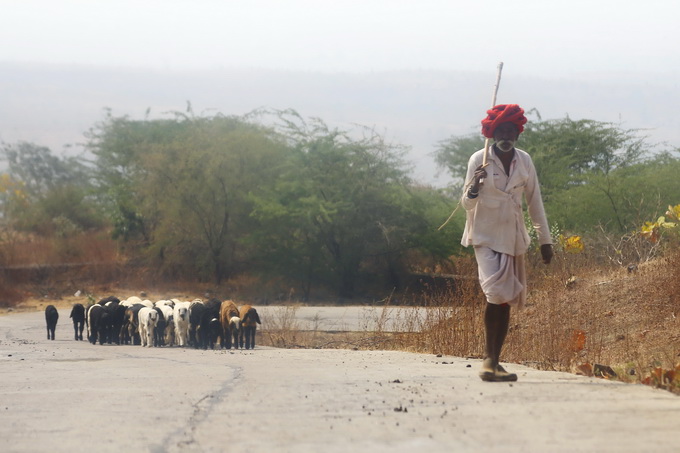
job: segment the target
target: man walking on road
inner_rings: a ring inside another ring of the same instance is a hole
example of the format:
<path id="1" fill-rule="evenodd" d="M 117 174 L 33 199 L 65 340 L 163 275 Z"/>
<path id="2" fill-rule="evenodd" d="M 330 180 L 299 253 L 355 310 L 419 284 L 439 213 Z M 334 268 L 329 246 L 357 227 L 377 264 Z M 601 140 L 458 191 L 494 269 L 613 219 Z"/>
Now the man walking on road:
<path id="1" fill-rule="evenodd" d="M 473 245 L 477 262 L 480 283 L 487 300 L 484 318 L 486 335 L 486 355 L 479 375 L 483 381 L 517 381 L 517 375 L 506 371 L 500 364 L 500 354 L 508 331 L 511 307 L 522 307 L 526 300 L 526 279 L 524 258 L 530 244 L 530 239 L 524 223 L 522 197 L 525 197 L 530 218 L 537 233 L 543 262 L 548 265 L 553 257 L 552 242 L 534 165 L 528 153 L 514 147 L 526 121 L 522 108 L 515 104 L 496 106 L 487 111 L 488 115 L 482 122 L 482 134 L 494 142 L 485 158 L 486 148 L 475 152 L 469 160 L 462 202 L 466 212 L 466 223 L 461 243 L 465 246 Z"/>

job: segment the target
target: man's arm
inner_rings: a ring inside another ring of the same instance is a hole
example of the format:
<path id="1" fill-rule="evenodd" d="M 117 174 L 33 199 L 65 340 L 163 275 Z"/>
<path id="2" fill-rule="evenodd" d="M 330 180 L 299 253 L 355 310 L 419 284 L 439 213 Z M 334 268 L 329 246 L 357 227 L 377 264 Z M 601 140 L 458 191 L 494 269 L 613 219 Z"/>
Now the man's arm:
<path id="1" fill-rule="evenodd" d="M 528 212 L 538 236 L 538 240 L 541 247 L 541 252 L 544 263 L 549 264 L 553 256 L 552 241 L 541 195 L 540 186 L 533 163 L 530 158 L 528 162 L 529 175 L 525 189 L 525 197 L 527 202 Z"/>
<path id="2" fill-rule="evenodd" d="M 464 188 L 461 201 L 464 208 L 467 210 L 473 209 L 476 205 L 478 196 L 481 189 L 482 184 L 481 180 L 487 176 L 486 170 L 482 166 L 481 162 L 479 162 L 479 155 L 475 152 L 469 159 Z"/>

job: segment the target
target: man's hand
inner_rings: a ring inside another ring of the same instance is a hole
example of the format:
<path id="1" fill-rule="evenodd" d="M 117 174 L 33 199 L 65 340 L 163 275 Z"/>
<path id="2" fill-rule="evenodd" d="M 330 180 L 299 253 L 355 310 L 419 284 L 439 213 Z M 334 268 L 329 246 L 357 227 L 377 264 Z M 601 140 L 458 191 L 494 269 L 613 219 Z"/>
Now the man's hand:
<path id="1" fill-rule="evenodd" d="M 553 251 L 552 244 L 544 244 L 540 247 L 542 258 L 545 265 L 550 264 L 551 261 L 554 254 Z"/>
<path id="2" fill-rule="evenodd" d="M 473 193 L 478 193 L 480 186 L 484 183 L 481 181 L 487 177 L 487 173 L 485 169 L 484 170 L 484 165 L 479 165 L 475 170 L 473 177 L 473 182 L 470 188 Z"/>

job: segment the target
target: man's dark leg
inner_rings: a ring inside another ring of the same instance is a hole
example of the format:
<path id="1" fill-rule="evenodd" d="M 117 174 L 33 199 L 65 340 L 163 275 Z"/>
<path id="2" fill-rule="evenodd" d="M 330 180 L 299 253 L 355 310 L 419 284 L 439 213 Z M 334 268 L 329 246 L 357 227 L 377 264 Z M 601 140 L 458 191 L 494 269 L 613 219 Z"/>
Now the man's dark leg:
<path id="1" fill-rule="evenodd" d="M 499 305 L 487 303 L 484 317 L 486 336 L 486 357 L 483 363 L 482 370 L 480 376 L 483 380 L 496 381 L 516 380 L 516 375 L 508 373 L 499 365 L 501 350 L 508 332 L 510 315 L 510 306 L 506 304 Z"/>
<path id="2" fill-rule="evenodd" d="M 486 342 L 486 357 L 491 359 L 495 367 L 499 362 L 501 351 L 503 345 L 509 328 L 510 310 L 510 306 L 506 304 L 499 305 L 487 303 L 485 314 Z"/>

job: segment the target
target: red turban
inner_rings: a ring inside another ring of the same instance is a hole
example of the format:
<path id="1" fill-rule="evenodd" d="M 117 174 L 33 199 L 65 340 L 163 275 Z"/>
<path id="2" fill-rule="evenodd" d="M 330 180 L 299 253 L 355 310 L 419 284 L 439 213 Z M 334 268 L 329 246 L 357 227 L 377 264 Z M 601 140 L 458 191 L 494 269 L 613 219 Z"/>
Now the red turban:
<path id="1" fill-rule="evenodd" d="M 482 133 L 485 138 L 493 138 L 494 130 L 501 124 L 507 122 L 513 122 L 517 127 L 520 134 L 524 129 L 523 125 L 528 121 L 524 115 L 524 110 L 516 104 L 508 104 L 506 105 L 497 105 L 487 111 L 487 117 L 481 121 L 482 127 Z"/>

